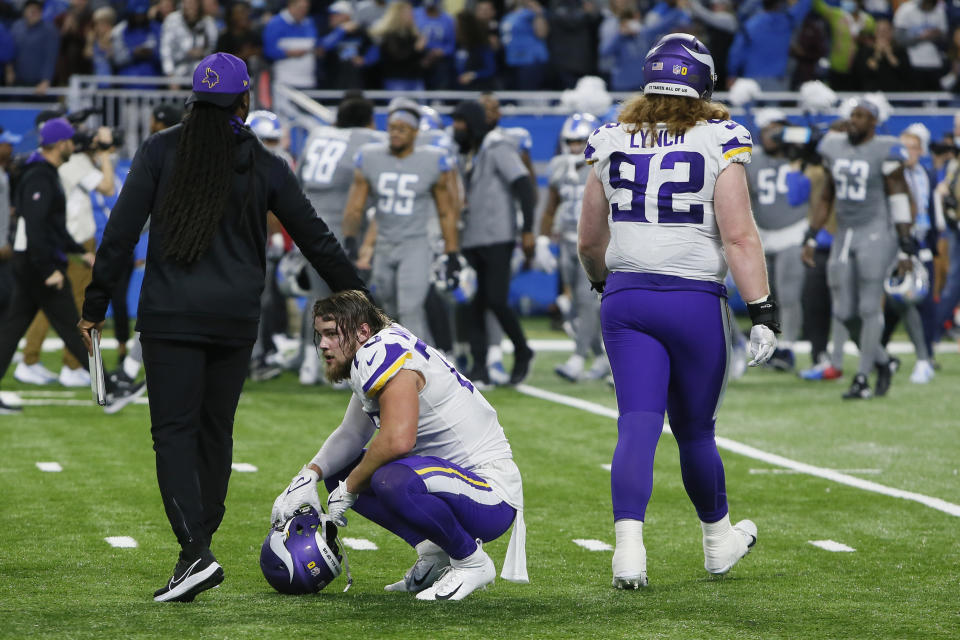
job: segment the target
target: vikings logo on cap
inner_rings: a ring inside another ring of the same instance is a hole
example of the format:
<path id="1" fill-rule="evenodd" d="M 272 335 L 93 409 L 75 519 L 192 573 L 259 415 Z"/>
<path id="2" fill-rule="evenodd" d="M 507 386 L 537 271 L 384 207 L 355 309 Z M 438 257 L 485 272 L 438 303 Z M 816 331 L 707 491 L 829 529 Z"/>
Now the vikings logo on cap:
<path id="1" fill-rule="evenodd" d="M 209 67 L 207 67 L 205 71 L 205 76 L 201 82 L 211 89 L 219 83 L 220 79 L 218 74 Z"/>

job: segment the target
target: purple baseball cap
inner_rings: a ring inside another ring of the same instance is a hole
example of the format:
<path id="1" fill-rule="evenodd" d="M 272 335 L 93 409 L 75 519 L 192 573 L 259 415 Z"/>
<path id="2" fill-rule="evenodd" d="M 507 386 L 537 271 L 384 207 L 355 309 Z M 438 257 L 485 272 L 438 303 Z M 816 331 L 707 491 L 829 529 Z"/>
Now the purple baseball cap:
<path id="1" fill-rule="evenodd" d="M 66 118 L 60 117 L 45 121 L 41 127 L 39 136 L 40 146 L 47 146 L 52 145 L 63 140 L 72 139 L 75 133 L 74 129 Z"/>
<path id="2" fill-rule="evenodd" d="M 203 59 L 196 68 L 193 75 L 193 94 L 186 100 L 186 106 L 196 102 L 206 102 L 225 108 L 231 106 L 239 96 L 250 89 L 250 80 L 246 64 L 238 57 L 225 53 L 214 53 Z"/>

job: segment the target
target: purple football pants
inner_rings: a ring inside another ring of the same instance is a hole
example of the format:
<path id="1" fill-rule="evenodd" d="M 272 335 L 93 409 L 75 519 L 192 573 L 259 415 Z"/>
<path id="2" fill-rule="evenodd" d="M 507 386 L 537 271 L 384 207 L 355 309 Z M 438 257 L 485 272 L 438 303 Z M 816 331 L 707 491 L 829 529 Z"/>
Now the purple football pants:
<path id="1" fill-rule="evenodd" d="M 477 475 L 444 459 L 436 457 L 411 456 L 391 462 L 378 469 L 373 475 L 369 489 L 361 493 L 354 505 L 353 510 L 397 535 L 413 547 L 425 540 L 433 541 L 453 559 L 463 559 L 476 551 L 476 538 L 486 542 L 497 539 L 510 528 L 516 513 L 515 509 L 494 494 L 488 483 Z M 352 464 L 337 474 L 324 479 L 328 492 L 336 487 L 339 481 L 345 479 L 361 459 L 357 458 Z"/>
<path id="2" fill-rule="evenodd" d="M 702 522 L 718 522 L 728 512 L 723 465 L 716 446 L 714 426 L 726 383 L 732 319 L 726 301 L 726 290 L 721 284 L 653 274 L 614 272 L 608 278 L 601 306 L 602 331 L 616 387 L 619 412 L 618 439 L 612 462 L 611 483 L 614 520 L 625 518 L 643 520 L 652 491 L 654 456 L 666 412 L 677 443 L 684 486 Z"/>

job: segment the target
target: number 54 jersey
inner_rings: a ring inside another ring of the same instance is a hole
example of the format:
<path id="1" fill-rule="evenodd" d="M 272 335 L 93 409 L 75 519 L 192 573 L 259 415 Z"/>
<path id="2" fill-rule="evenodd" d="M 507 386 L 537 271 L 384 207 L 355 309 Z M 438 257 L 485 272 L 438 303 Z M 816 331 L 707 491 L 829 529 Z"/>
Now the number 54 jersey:
<path id="1" fill-rule="evenodd" d="M 605 258 L 608 270 L 663 274 L 698 280 L 723 282 L 727 269 L 714 210 L 714 190 L 717 177 L 733 162 L 749 164 L 752 151 L 751 135 L 743 126 L 731 121 L 713 120 L 699 123 L 682 134 L 674 135 L 663 126 L 631 132 L 620 123 L 611 123 L 599 128 L 590 136 L 584 155 L 600 180 L 609 204 L 610 240 Z"/>
<path id="2" fill-rule="evenodd" d="M 475 387 L 450 364 L 438 350 L 426 344 L 399 324 L 392 324 L 375 335 L 358 350 L 351 367 L 350 387 L 361 402 L 364 410 L 380 428 L 379 395 L 385 385 L 402 369 L 414 370 L 422 376 L 425 384 L 419 394 L 419 412 L 416 443 L 410 455 L 435 456 L 469 469 L 495 461 L 512 457 L 511 449 L 493 408 Z"/>

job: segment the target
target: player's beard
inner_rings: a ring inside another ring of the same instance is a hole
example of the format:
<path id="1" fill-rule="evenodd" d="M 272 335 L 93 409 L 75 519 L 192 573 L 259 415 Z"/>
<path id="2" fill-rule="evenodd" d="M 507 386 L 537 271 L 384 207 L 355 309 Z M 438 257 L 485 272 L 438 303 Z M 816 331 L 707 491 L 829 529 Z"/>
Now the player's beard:
<path id="1" fill-rule="evenodd" d="M 353 355 L 340 362 L 334 359 L 329 361 L 324 358 L 325 375 L 328 382 L 335 383 L 349 379 Z"/>
<path id="2" fill-rule="evenodd" d="M 866 137 L 867 133 L 854 130 L 855 129 L 850 128 L 847 133 L 850 144 L 855 146 L 861 144 Z"/>

